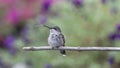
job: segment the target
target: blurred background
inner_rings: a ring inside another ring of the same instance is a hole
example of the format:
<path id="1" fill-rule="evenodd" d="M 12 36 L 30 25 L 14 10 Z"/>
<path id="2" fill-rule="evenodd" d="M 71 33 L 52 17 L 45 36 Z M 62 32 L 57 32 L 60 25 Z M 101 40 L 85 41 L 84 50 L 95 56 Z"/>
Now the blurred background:
<path id="1" fill-rule="evenodd" d="M 22 47 L 27 46 L 48 46 L 47 39 L 49 34 L 49 30 L 41 25 L 57 26 L 56 25 L 60 27 L 66 39 L 66 46 L 80 46 L 85 47 L 89 46 L 90 47 L 97 46 L 101 47 L 108 46 L 108 47 L 113 46 L 115 47 L 120 46 L 120 0 L 0 0 L 0 68 L 120 68 L 120 52 L 111 52 L 113 51 L 108 52 L 104 51 L 80 51 L 82 52 L 67 51 L 67 55 L 68 56 L 64 57 L 58 52 L 60 51 L 24 51 L 23 52 Z"/>

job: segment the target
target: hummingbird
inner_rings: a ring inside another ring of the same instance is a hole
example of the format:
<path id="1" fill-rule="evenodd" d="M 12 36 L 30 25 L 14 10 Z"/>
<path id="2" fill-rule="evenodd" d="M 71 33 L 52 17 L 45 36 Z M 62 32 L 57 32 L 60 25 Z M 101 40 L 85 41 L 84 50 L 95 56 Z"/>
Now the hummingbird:
<path id="1" fill-rule="evenodd" d="M 48 39 L 48 44 L 53 48 L 57 48 L 66 46 L 65 45 L 65 40 L 64 36 L 61 31 L 61 30 L 58 26 L 50 27 L 46 25 L 43 25 L 43 26 L 48 28 L 50 31 Z M 60 50 L 60 53 L 64 56 L 66 56 L 66 54 L 65 50 Z"/>

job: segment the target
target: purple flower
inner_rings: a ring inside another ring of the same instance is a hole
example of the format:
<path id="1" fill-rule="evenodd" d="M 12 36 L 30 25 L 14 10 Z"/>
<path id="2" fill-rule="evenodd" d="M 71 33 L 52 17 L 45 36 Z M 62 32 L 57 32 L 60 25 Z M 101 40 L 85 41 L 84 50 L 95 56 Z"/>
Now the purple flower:
<path id="1" fill-rule="evenodd" d="M 120 34 L 114 33 L 110 35 L 109 38 L 111 41 L 114 41 L 119 39 L 120 41 Z"/>
<path id="2" fill-rule="evenodd" d="M 46 65 L 45 63 L 45 68 L 52 68 L 52 65 L 47 63 Z"/>
<path id="3" fill-rule="evenodd" d="M 42 4 L 42 8 L 41 6 L 42 10 L 41 8 L 42 13 L 45 13 L 49 11 L 52 3 L 52 0 L 44 0 Z"/>
<path id="4" fill-rule="evenodd" d="M 114 41 L 116 36 L 115 34 L 111 34 L 108 36 L 109 40 Z"/>
<path id="5" fill-rule="evenodd" d="M 73 0 L 73 4 L 77 7 L 82 7 L 83 5 L 83 0 Z"/>
<path id="6" fill-rule="evenodd" d="M 7 37 L 6 37 L 5 41 L 4 39 L 5 48 L 9 50 L 12 55 L 16 54 L 16 49 L 14 45 L 15 37 L 11 35 Z"/>
<path id="7" fill-rule="evenodd" d="M 109 40 L 113 41 L 118 40 L 120 40 L 120 27 L 119 23 L 116 27 L 116 31 L 113 33 L 109 35 Z"/>
<path id="8" fill-rule="evenodd" d="M 6 48 L 12 48 L 14 46 L 14 42 L 15 40 L 14 36 L 8 36 L 7 38 L 6 36 L 5 42 Z"/>
<path id="9" fill-rule="evenodd" d="M 47 17 L 44 15 L 43 14 L 40 18 L 40 24 L 42 24 L 42 25 L 47 23 Z"/>
<path id="10" fill-rule="evenodd" d="M 120 24 L 118 24 L 116 28 L 119 32 L 120 30 Z"/>
<path id="11" fill-rule="evenodd" d="M 110 55 L 108 59 L 108 63 L 111 65 L 115 63 L 115 57 Z"/>
<path id="12" fill-rule="evenodd" d="M 109 1 L 107 0 L 101 0 L 102 5 L 103 4 L 105 4 Z"/>

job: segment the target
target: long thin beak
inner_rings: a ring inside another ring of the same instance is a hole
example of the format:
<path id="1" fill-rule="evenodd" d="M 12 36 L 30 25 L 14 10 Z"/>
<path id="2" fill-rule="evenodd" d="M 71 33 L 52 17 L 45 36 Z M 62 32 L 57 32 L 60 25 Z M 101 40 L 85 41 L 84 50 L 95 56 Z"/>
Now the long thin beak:
<path id="1" fill-rule="evenodd" d="M 49 28 L 47 29 L 51 29 L 52 28 L 46 25 L 44 25 L 42 26 Z"/>

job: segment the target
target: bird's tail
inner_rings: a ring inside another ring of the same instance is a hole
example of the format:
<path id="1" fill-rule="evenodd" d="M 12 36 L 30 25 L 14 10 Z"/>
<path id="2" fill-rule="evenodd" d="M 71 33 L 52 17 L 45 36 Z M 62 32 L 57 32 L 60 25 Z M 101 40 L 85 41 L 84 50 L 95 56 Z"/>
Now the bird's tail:
<path id="1" fill-rule="evenodd" d="M 64 56 L 66 56 L 66 51 L 64 50 L 60 50 L 60 53 Z"/>

